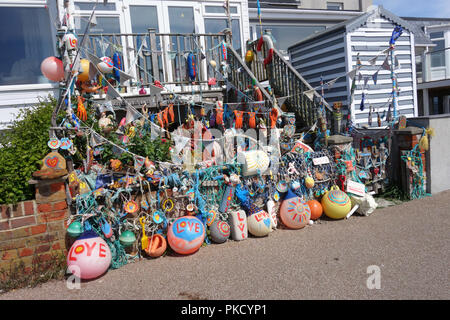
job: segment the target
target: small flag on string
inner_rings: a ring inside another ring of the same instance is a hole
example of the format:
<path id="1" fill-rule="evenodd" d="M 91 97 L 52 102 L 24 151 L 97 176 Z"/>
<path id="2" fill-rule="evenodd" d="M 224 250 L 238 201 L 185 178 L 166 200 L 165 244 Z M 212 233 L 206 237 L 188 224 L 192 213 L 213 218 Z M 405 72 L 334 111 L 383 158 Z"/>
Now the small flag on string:
<path id="1" fill-rule="evenodd" d="M 302 92 L 307 96 L 309 100 L 313 101 L 314 94 L 315 90 L 313 89 L 309 90 Z"/>
<path id="2" fill-rule="evenodd" d="M 125 124 L 128 124 L 140 118 L 140 114 L 135 110 L 129 106 L 126 107 L 127 110 L 126 115 L 126 119 Z"/>
<path id="3" fill-rule="evenodd" d="M 366 76 L 364 78 L 364 88 L 366 88 L 369 80 L 369 78 L 370 77 Z"/>
<path id="4" fill-rule="evenodd" d="M 332 80 L 327 83 L 328 87 L 331 88 L 337 81 L 340 77 L 336 78 Z"/>
<path id="5" fill-rule="evenodd" d="M 363 111 L 364 109 L 365 98 L 365 94 L 363 91 L 360 105 L 360 110 Z"/>
<path id="6" fill-rule="evenodd" d="M 353 80 L 355 77 L 358 70 L 356 67 L 355 69 L 354 69 L 347 73 L 348 76 Z"/>
<path id="7" fill-rule="evenodd" d="M 145 160 L 145 158 L 144 157 L 136 156 L 134 158 L 134 168 L 136 172 L 139 172 L 144 164 Z"/>
<path id="8" fill-rule="evenodd" d="M 391 71 L 390 70 L 390 66 L 388 60 L 389 57 L 387 56 L 383 63 L 381 67 L 385 70 Z"/>
<path id="9" fill-rule="evenodd" d="M 375 57 L 368 60 L 370 65 L 373 66 L 377 65 L 376 64 L 377 58 L 378 60 L 378 55 L 376 56 Z"/>
<path id="10" fill-rule="evenodd" d="M 359 73 L 358 78 L 358 82 L 362 82 L 361 81 L 363 77 L 361 73 Z"/>
<path id="11" fill-rule="evenodd" d="M 373 81 L 376 86 L 377 82 L 378 71 L 376 72 L 372 75 L 372 77 Z"/>

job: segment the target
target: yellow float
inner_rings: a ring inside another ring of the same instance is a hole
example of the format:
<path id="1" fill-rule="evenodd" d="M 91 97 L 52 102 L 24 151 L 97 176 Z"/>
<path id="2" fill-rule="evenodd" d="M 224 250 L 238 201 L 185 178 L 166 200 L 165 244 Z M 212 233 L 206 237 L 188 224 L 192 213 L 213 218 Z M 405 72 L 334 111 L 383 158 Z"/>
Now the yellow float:
<path id="1" fill-rule="evenodd" d="M 351 201 L 348 195 L 344 192 L 340 190 L 337 186 L 333 186 L 330 191 L 326 192 L 322 198 L 321 202 L 324 212 L 329 218 L 336 219 L 341 219 L 345 218 L 350 211 L 352 206 L 351 205 Z"/>

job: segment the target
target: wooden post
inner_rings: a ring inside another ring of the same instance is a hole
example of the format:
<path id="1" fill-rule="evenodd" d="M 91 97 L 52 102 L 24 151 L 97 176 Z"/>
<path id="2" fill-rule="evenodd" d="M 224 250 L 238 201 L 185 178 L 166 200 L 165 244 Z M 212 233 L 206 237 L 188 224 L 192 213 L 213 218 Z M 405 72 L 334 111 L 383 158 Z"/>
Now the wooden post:
<path id="1" fill-rule="evenodd" d="M 148 28 L 148 30 L 150 41 L 150 47 L 152 67 L 152 73 L 153 79 L 154 81 L 159 80 L 158 55 L 156 41 L 156 29 L 152 28 Z"/>

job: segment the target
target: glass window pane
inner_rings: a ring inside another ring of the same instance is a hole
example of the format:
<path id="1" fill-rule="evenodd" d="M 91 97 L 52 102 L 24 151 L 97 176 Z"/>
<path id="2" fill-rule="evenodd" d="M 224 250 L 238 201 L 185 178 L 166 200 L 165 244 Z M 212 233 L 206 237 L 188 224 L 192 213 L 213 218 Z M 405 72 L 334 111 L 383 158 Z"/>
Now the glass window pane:
<path id="1" fill-rule="evenodd" d="M 74 2 L 75 10 L 87 10 L 89 11 L 94 9 L 95 3 L 92 3 Z M 116 9 L 116 7 L 114 3 L 108 3 L 104 4 L 103 2 L 99 2 L 97 5 L 96 10 L 103 11 L 115 11 Z"/>
<path id="2" fill-rule="evenodd" d="M 224 7 L 222 6 L 205 6 L 205 12 L 208 13 L 218 13 L 222 14 L 226 13 L 226 11 Z M 237 14 L 238 12 L 237 7 L 235 6 L 230 6 L 230 13 L 233 14 Z"/>
<path id="3" fill-rule="evenodd" d="M 89 34 L 103 34 L 120 33 L 120 22 L 118 17 L 96 17 L 97 22 L 97 26 L 91 26 Z M 75 17 L 76 21 L 75 25 L 77 34 L 83 34 L 86 28 L 89 17 L 85 16 L 86 17 Z"/>
<path id="4" fill-rule="evenodd" d="M 430 37 L 431 39 L 442 38 L 444 37 L 444 33 L 442 32 L 433 32 L 435 33 L 430 33 Z"/>
<path id="5" fill-rule="evenodd" d="M 440 40 L 436 41 L 436 40 L 432 42 L 435 44 L 436 44 L 436 46 L 431 48 L 432 51 L 443 50 L 445 47 L 445 42 L 444 40 Z"/>
<path id="6" fill-rule="evenodd" d="M 300 41 L 305 38 L 314 33 L 325 29 L 325 26 L 289 26 L 263 25 L 263 29 L 271 29 L 274 40 L 274 45 L 277 49 L 282 50 L 287 50 L 288 47 L 296 42 Z"/>
<path id="7" fill-rule="evenodd" d="M 335 2 L 327 2 L 327 9 L 330 10 L 343 10 L 343 3 Z"/>
<path id="8" fill-rule="evenodd" d="M 0 62 L 0 85 L 30 84 L 45 83 L 49 82 L 42 74 L 40 70 L 40 65 L 43 59 L 54 54 L 54 45 L 50 27 L 50 18 L 48 12 L 45 8 L 30 8 L 2 7 L 0 11 L 0 49 Z"/>
<path id="9" fill-rule="evenodd" d="M 443 51 L 438 51 L 440 52 L 431 53 L 431 67 L 440 67 L 445 66 L 445 52 Z"/>
<path id="10" fill-rule="evenodd" d="M 194 14 L 192 7 L 169 7 L 169 11 L 170 31 L 172 33 L 195 33 Z"/>
<path id="11" fill-rule="evenodd" d="M 157 7 L 155 6 L 130 6 L 130 12 L 132 28 L 133 33 L 148 33 L 148 28 L 152 28 L 156 29 L 156 32 L 159 32 L 158 22 Z"/>
<path id="12" fill-rule="evenodd" d="M 217 33 L 221 32 L 225 29 L 227 28 L 227 19 L 214 19 L 210 18 L 208 19 L 204 19 L 206 33 Z M 233 19 L 232 22 L 232 36 L 233 48 L 238 52 L 240 52 L 241 48 L 240 29 L 240 23 L 238 19 Z"/>

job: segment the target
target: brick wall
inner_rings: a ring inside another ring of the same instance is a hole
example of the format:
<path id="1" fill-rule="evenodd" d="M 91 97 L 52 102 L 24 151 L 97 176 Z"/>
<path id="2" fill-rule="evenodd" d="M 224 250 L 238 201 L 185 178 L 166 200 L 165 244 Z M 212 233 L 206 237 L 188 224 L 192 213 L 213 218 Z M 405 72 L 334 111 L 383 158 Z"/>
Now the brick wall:
<path id="1" fill-rule="evenodd" d="M 67 239 L 66 232 L 66 222 L 69 216 L 70 212 L 67 206 L 64 182 L 60 181 L 44 181 L 36 186 L 36 200 L 25 201 L 12 205 L 0 205 L 0 269 L 4 269 L 9 270 L 12 265 L 23 261 L 26 267 L 26 271 L 31 270 L 32 264 L 41 261 L 46 261 L 52 258 L 52 255 L 56 253 L 67 253 L 68 248 L 70 248 L 70 239 Z"/>

